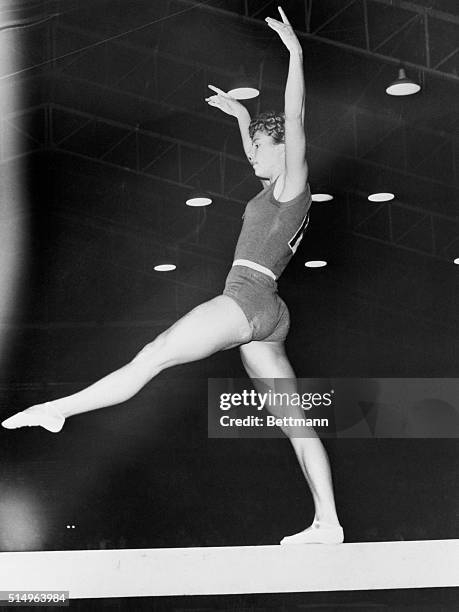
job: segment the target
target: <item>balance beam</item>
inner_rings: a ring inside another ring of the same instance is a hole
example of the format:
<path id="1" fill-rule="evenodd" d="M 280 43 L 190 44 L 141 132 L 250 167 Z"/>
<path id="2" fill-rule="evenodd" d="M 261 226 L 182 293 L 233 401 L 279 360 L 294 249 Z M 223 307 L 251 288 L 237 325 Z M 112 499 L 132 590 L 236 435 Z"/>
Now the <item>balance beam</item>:
<path id="1" fill-rule="evenodd" d="M 337 591 L 459 586 L 459 540 L 432 540 L 362 543 L 353 543 L 338 545 L 311 545 L 138 549 L 25 552 L 0 552 L 0 591 L 69 591 L 70 599 L 233 594 Z"/>

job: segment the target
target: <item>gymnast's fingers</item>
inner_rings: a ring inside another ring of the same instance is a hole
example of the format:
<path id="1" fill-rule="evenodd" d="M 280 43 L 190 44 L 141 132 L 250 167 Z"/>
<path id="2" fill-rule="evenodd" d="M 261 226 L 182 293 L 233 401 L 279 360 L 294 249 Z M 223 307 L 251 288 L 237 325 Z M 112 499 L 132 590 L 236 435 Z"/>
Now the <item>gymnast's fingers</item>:
<path id="1" fill-rule="evenodd" d="M 214 86 L 209 84 L 208 87 L 214 91 L 218 94 L 220 95 L 227 96 L 226 92 L 225 92 L 217 87 Z"/>

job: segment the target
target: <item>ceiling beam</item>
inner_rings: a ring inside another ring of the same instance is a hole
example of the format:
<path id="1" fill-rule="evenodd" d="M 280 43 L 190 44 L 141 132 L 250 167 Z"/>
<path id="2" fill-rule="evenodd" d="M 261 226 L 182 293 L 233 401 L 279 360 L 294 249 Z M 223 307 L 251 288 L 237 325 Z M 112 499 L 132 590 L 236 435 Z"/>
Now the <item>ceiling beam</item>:
<path id="1" fill-rule="evenodd" d="M 336 40 L 314 33 L 306 32 L 296 29 L 296 33 L 300 40 L 306 40 L 331 46 L 386 63 L 393 64 L 398 66 L 402 58 L 379 53 L 366 48 Z M 195 0 L 176 0 L 179 4 L 183 4 L 225 17 L 232 18 L 238 18 L 248 23 L 261 25 L 262 19 L 252 17 L 245 14 L 216 7 L 210 4 L 204 4 Z M 443 71 L 427 65 L 403 60 L 404 66 L 408 68 L 426 73 L 436 77 L 449 80 L 453 82 L 459 82 L 459 74 Z M 398 8 L 406 8 L 403 4 L 413 4 L 397 2 L 396 4 L 388 0 L 386 5 Z M 458 21 L 452 14 L 449 19 L 442 19 L 451 23 L 457 23 Z M 437 65 L 441 65 L 446 61 L 444 57 Z M 371 2 L 382 2 L 382 0 L 368 0 Z M 362 18 L 364 21 L 364 12 L 362 9 Z M 425 10 L 419 14 L 426 15 Z M 307 5 L 305 11 L 309 10 Z"/>
<path id="2" fill-rule="evenodd" d="M 413 2 L 402 0 L 368 0 L 370 2 L 387 6 L 393 8 L 397 8 L 417 13 L 421 15 L 427 15 L 438 20 L 447 22 L 459 25 L 459 16 L 429 7 L 420 6 Z"/>
<path id="3" fill-rule="evenodd" d="M 220 123 L 230 126 L 235 125 L 222 114 L 210 118 L 207 112 L 192 111 L 185 105 L 181 106 L 176 104 L 165 103 L 161 100 L 126 91 L 75 76 L 65 75 L 67 82 L 73 81 L 77 83 L 86 84 L 99 89 L 116 92 L 121 94 L 167 107 L 170 112 L 185 112 L 195 117 Z M 451 149 L 451 155 L 453 155 L 454 145 L 458 138 L 451 134 L 447 134 L 442 131 L 432 130 L 425 128 L 414 127 L 392 116 L 378 114 L 366 109 L 348 105 L 344 105 L 343 115 L 347 113 L 356 117 L 366 117 L 370 119 L 380 120 L 397 127 L 401 130 L 408 128 L 420 135 L 425 134 L 440 137 L 444 140 L 446 146 L 449 142 Z M 451 187 L 451 184 L 431 177 L 426 177 L 424 172 L 417 173 L 412 172 L 407 168 L 400 168 L 394 165 L 380 163 L 360 158 L 355 150 L 353 155 L 340 153 L 340 157 L 347 159 L 356 159 L 363 164 L 389 169 L 397 174 L 421 178 L 428 181 Z M 334 150 L 320 144 L 317 138 L 309 137 L 308 145 L 319 150 L 333 152 Z M 226 157 L 241 160 L 241 156 L 232 156 L 228 154 Z M 357 130 L 357 120 L 352 129 Z M 88 117 L 94 116 L 88 113 Z"/>

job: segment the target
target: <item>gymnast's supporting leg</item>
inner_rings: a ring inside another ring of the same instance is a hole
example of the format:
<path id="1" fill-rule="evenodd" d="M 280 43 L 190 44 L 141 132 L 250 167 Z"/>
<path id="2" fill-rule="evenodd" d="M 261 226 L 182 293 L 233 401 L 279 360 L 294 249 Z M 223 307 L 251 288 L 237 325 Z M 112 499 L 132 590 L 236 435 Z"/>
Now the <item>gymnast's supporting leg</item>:
<path id="1" fill-rule="evenodd" d="M 332 477 L 328 457 L 322 442 L 312 427 L 304 427 L 301 432 L 298 427 L 287 427 L 282 429 L 289 438 L 312 494 L 315 510 L 315 517 L 311 526 L 298 534 L 284 538 L 281 544 L 326 543 L 341 543 L 344 538 L 343 531 L 338 519 L 333 492 Z M 240 347 L 240 352 L 245 369 L 260 392 L 267 392 L 267 386 L 277 393 L 297 393 L 296 377 L 286 355 L 283 342 L 261 342 L 253 341 Z M 270 407 L 270 411 L 278 416 L 304 417 L 304 411 L 299 407 Z"/>
<path id="2" fill-rule="evenodd" d="M 66 417 L 123 402 L 135 395 L 144 385 L 163 370 L 172 366 L 197 360 L 204 358 L 220 350 L 233 347 L 249 341 L 252 335 L 251 327 L 239 305 L 228 296 L 221 295 L 196 307 L 184 316 L 140 351 L 129 363 L 75 394 L 32 407 L 5 420 L 2 424 L 7 428 L 14 428 L 33 425 L 40 425 L 53 432 L 60 431 Z"/>

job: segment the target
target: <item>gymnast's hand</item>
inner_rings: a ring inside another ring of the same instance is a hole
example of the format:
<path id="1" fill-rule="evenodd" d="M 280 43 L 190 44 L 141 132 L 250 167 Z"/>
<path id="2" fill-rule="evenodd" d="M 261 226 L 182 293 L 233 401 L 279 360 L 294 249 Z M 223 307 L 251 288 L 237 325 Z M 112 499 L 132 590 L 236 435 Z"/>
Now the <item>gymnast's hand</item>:
<path id="1" fill-rule="evenodd" d="M 236 99 L 232 98 L 226 93 L 222 90 L 212 85 L 207 85 L 210 89 L 216 92 L 216 94 L 204 99 L 210 105 L 218 108 L 225 113 L 229 115 L 233 116 L 237 118 L 241 113 L 247 112 L 245 107 L 239 102 Z"/>
<path id="2" fill-rule="evenodd" d="M 278 34 L 284 44 L 290 52 L 301 51 L 301 45 L 291 25 L 282 8 L 279 5 L 278 9 L 282 19 L 281 21 L 268 17 L 265 20 L 268 26 Z"/>

